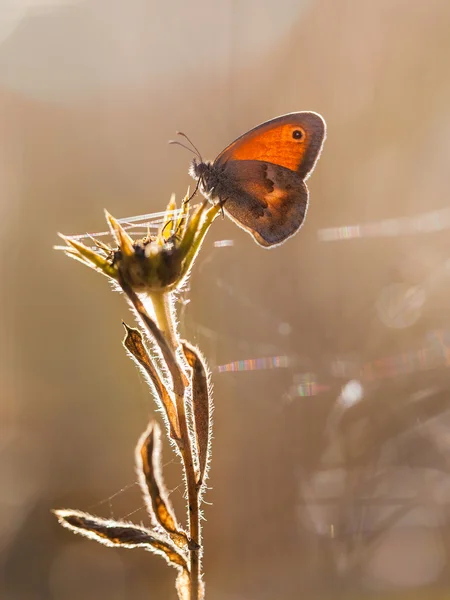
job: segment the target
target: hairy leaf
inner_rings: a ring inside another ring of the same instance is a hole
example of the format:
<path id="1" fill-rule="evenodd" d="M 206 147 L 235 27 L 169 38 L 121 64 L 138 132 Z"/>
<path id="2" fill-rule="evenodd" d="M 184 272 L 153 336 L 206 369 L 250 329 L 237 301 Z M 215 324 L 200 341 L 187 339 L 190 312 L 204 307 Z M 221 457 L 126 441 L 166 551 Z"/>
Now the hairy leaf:
<path id="1" fill-rule="evenodd" d="M 108 546 L 130 548 L 141 548 L 161 555 L 173 566 L 187 570 L 187 563 L 184 555 L 167 540 L 155 532 L 126 522 L 103 519 L 80 511 L 63 509 L 54 511 L 60 524 L 73 531 Z"/>
<path id="2" fill-rule="evenodd" d="M 151 360 L 148 353 L 139 330 L 130 327 L 123 322 L 126 332 L 126 336 L 123 342 L 124 346 L 129 352 L 137 363 L 142 367 L 150 379 L 154 386 L 161 402 L 164 407 L 170 427 L 170 434 L 173 439 L 180 439 L 180 435 L 177 412 L 175 405 L 157 370 Z"/>
<path id="3" fill-rule="evenodd" d="M 155 522 L 164 528 L 168 533 L 177 546 L 182 547 L 188 543 L 188 539 L 185 533 L 177 524 L 174 512 L 168 497 L 167 491 L 164 484 L 161 471 L 161 439 L 160 428 L 156 422 L 151 422 L 147 430 L 142 436 L 139 441 L 136 450 L 136 461 L 139 481 L 150 512 Z"/>
<path id="4" fill-rule="evenodd" d="M 192 400 L 197 448 L 199 460 L 199 478 L 198 483 L 202 484 L 204 481 L 209 458 L 210 448 L 211 409 L 211 402 L 208 384 L 208 378 L 206 366 L 200 353 L 195 347 L 183 341 L 182 346 L 186 359 L 192 370 Z"/>

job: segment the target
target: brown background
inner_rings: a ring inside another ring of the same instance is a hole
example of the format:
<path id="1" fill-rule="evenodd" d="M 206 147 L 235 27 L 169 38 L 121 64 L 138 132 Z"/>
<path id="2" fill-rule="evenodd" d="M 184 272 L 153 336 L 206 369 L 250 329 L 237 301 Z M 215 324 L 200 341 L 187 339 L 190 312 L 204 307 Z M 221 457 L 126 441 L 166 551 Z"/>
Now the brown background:
<path id="1" fill-rule="evenodd" d="M 166 143 L 178 128 L 188 133 L 205 156 L 214 157 L 229 141 L 260 122 L 293 110 L 314 110 L 324 115 L 329 128 L 324 153 L 310 182 L 311 204 L 303 231 L 280 248 L 265 251 L 226 219 L 215 222 L 194 270 L 181 329 L 209 358 L 215 389 L 215 434 L 205 530 L 207 597 L 216 600 L 295 600 L 299 598 L 437 597 L 449 587 L 448 475 L 449 438 L 447 341 L 449 284 L 446 269 L 449 246 L 445 219 L 439 232 L 320 242 L 320 229 L 409 217 L 448 207 L 450 139 L 450 5 L 447 0 L 377 0 L 306 0 L 157 2 L 153 0 L 0 0 L 0 228 L 1 234 L 0 597 L 9 600 L 175 599 L 174 574 L 159 558 L 144 553 L 108 549 L 62 531 L 49 511 L 53 507 L 80 508 L 97 514 L 146 522 L 133 465 L 133 447 L 154 409 L 146 387 L 121 347 L 123 317 L 132 322 L 124 302 L 103 279 L 53 251 L 57 231 L 73 233 L 103 229 L 103 207 L 118 217 L 163 210 L 173 190 L 181 198 L 189 184 L 187 152 Z M 218 365 L 265 356 L 289 356 L 288 368 L 221 373 Z M 179 514 L 184 506 L 177 463 L 165 448 L 166 478 Z M 362 381 L 364 400 L 346 410 L 339 399 L 341 389 L 351 378 Z M 407 290 L 419 285 L 422 301 L 417 310 L 392 304 L 392 289 Z M 323 386 L 301 397 L 297 386 L 307 377 Z M 213 247 L 219 239 L 233 239 L 232 247 Z"/>

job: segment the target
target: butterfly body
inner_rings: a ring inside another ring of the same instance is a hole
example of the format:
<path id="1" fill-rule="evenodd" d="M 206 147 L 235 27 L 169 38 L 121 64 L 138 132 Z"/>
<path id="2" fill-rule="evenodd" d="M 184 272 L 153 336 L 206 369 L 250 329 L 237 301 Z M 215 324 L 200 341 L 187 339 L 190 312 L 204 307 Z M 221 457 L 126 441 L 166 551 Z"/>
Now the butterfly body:
<path id="1" fill-rule="evenodd" d="M 325 136 L 325 123 L 320 115 L 310 112 L 299 112 L 282 116 L 262 124 L 243 135 L 226 148 L 213 162 L 193 161 L 189 172 L 198 181 L 201 192 L 211 200 L 217 199 L 223 204 L 225 211 L 237 224 L 250 233 L 259 244 L 266 247 L 278 245 L 296 233 L 304 221 L 308 204 L 308 190 L 304 182 L 311 172 L 319 156 Z"/>

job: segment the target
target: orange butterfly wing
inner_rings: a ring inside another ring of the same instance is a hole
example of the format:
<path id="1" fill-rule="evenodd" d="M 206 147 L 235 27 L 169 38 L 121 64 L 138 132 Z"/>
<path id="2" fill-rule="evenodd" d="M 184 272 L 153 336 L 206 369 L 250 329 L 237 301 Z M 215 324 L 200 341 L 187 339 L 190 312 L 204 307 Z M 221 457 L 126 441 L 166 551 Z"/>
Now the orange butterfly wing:
<path id="1" fill-rule="evenodd" d="M 302 179 L 306 179 L 313 169 L 320 154 L 326 133 L 325 122 L 321 116 L 313 112 L 298 112 L 280 116 L 256 127 L 238 138 L 219 155 L 214 162 L 214 166 L 220 166 L 231 160 L 257 160 L 281 166 L 297 173 Z"/>
<path id="2" fill-rule="evenodd" d="M 216 198 L 222 202 L 225 211 L 235 222 L 252 235 L 257 242 L 266 247 L 277 246 L 296 233 L 303 223 L 307 210 L 309 193 L 304 181 L 312 171 L 320 154 L 326 133 L 326 126 L 322 116 L 312 112 L 297 112 L 278 117 L 256 127 L 238 138 L 221 153 L 212 164 L 193 161 L 192 174 L 200 183 L 201 189 L 205 196 L 211 199 Z"/>

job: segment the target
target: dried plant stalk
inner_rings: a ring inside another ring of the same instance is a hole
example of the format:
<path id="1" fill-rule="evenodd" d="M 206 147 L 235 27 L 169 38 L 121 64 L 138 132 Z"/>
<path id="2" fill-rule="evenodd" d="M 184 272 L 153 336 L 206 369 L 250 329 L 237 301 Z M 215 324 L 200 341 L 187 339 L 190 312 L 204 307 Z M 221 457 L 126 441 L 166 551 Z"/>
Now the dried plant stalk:
<path id="1" fill-rule="evenodd" d="M 154 346 L 154 352 L 148 351 L 140 331 L 125 325 L 126 335 L 123 343 L 129 355 L 141 369 L 150 385 L 163 415 L 168 437 L 182 458 L 187 501 L 187 528 L 180 526 L 168 497 L 162 477 L 160 427 L 153 420 L 139 440 L 136 450 L 136 463 L 140 485 L 152 523 L 151 529 L 120 521 L 107 520 L 75 510 L 55 510 L 60 523 L 73 531 L 106 545 L 128 548 L 142 548 L 161 555 L 179 571 L 176 587 L 180 600 L 203 600 L 204 596 L 201 567 L 201 505 L 210 452 L 211 424 L 211 399 L 206 365 L 198 350 L 186 342 L 180 342 L 173 306 L 173 291 L 183 283 L 189 272 L 210 226 L 220 209 L 219 205 L 207 208 L 207 202 L 202 203 L 190 219 L 188 203 L 184 203 L 176 221 L 175 204 L 172 197 L 158 235 L 134 242 L 117 220 L 107 213 L 106 218 L 118 247 L 115 251 L 104 244 L 98 244 L 99 253 L 73 239 L 61 236 L 67 244 L 64 248 L 67 255 L 78 260 L 112 279 L 119 285 Z M 147 309 L 149 302 L 152 306 L 156 321 L 149 314 Z M 192 402 L 192 411 L 186 410 L 188 401 Z M 189 379 L 184 371 L 190 368 L 192 372 Z M 194 432 L 195 439 L 191 439 L 190 432 Z"/>

